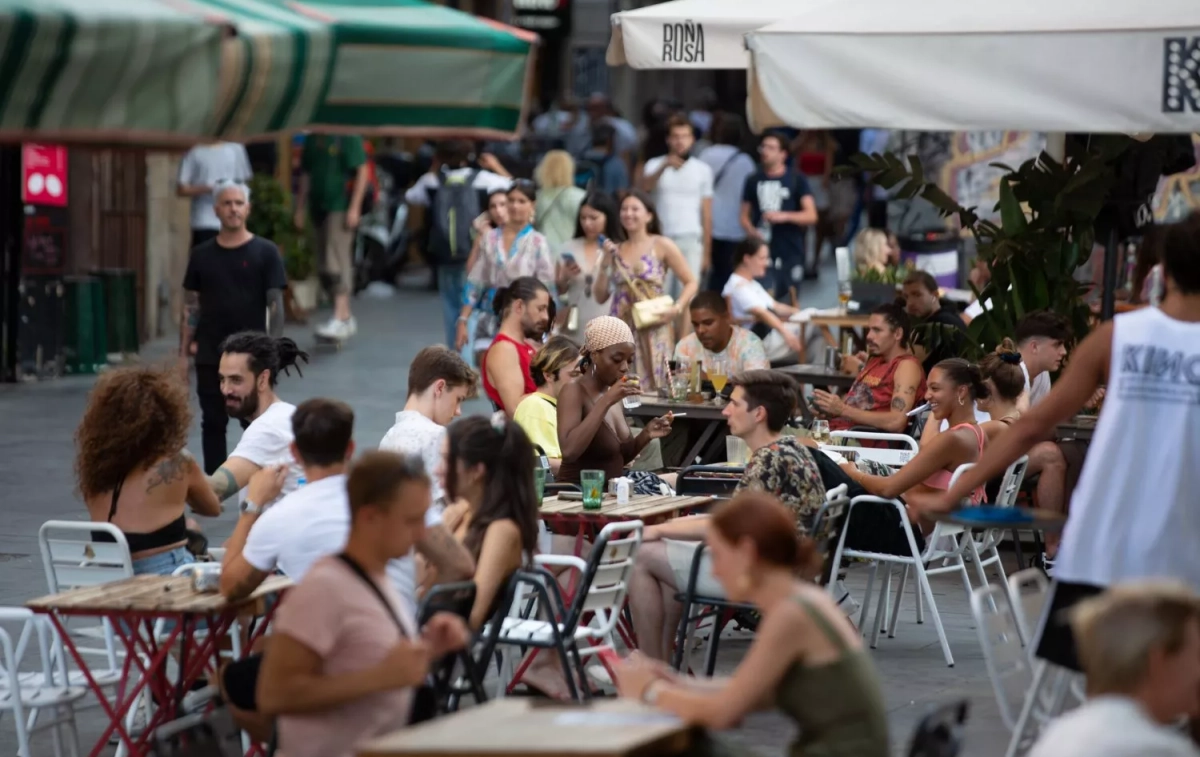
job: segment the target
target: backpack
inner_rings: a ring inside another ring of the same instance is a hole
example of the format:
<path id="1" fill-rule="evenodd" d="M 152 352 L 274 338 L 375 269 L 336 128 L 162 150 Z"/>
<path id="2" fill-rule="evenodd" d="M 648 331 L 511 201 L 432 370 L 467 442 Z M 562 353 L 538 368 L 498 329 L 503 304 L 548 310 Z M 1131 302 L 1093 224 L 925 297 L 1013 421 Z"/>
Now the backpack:
<path id="1" fill-rule="evenodd" d="M 472 248 L 472 222 L 481 214 L 481 204 L 474 183 L 479 171 L 473 170 L 465 174 L 452 176 L 445 172 L 438 172 L 439 186 L 433 201 L 429 242 L 429 251 L 432 262 L 438 265 L 448 265 L 465 264 Z"/>
<path id="2" fill-rule="evenodd" d="M 601 182 L 603 167 L 615 156 L 607 155 L 599 163 L 581 159 L 576 162 L 575 185 L 590 192 L 597 187 L 597 183 Z"/>

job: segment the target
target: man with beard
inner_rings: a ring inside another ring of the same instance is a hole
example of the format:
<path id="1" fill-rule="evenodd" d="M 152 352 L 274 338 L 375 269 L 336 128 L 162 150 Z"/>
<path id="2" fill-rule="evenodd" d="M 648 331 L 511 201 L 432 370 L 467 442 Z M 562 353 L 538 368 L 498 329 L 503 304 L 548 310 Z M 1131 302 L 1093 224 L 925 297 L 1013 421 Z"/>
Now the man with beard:
<path id="1" fill-rule="evenodd" d="M 894 304 L 884 304 L 875 309 L 869 319 L 866 339 L 867 353 L 865 360 L 855 356 L 845 356 L 842 368 L 858 376 L 843 398 L 820 389 L 814 391 L 815 404 L 823 416 L 830 418 L 830 430 L 846 430 L 854 426 L 869 426 L 888 433 L 903 433 L 910 422 L 907 414 L 925 393 L 925 375 L 920 363 L 907 347 L 910 328 L 904 309 Z"/>
<path id="2" fill-rule="evenodd" d="M 229 337 L 222 343 L 219 369 L 220 385 L 228 415 L 248 423 L 240 441 L 231 455 L 209 479 L 214 491 L 222 502 L 240 491 L 239 501 L 241 513 L 257 514 L 273 502 L 254 502 L 244 494 L 253 474 L 264 468 L 285 465 L 289 468 L 282 487 L 281 496 L 297 489 L 304 472 L 289 450 L 293 441 L 292 418 L 296 406 L 278 399 L 275 389 L 280 372 L 296 366 L 299 359 L 307 362 L 307 353 L 300 351 L 292 339 L 272 337 L 258 332 L 242 332 Z"/>
<path id="3" fill-rule="evenodd" d="M 724 359 L 727 363 L 730 374 L 739 374 L 751 370 L 769 369 L 770 365 L 765 353 L 762 341 L 747 329 L 733 324 L 724 297 L 715 292 L 707 291 L 698 294 L 689 304 L 690 317 L 694 332 L 680 340 L 676 346 L 674 356 L 676 360 L 691 363 L 699 361 L 705 366 L 711 365 L 715 360 Z"/>
<path id="4" fill-rule="evenodd" d="M 497 408 L 503 410 L 511 419 L 522 399 L 537 390 L 530 372 L 530 362 L 537 349 L 526 340 L 541 340 L 548 325 L 551 299 L 548 289 L 536 277 L 517 278 L 508 286 L 499 289 L 494 296 L 493 309 L 500 321 L 497 333 L 481 361 L 481 369 L 485 393 Z"/>
<path id="5" fill-rule="evenodd" d="M 284 315 L 282 291 L 287 285 L 281 254 L 275 244 L 248 231 L 245 224 L 250 210 L 250 191 L 245 184 L 223 181 L 214 186 L 215 210 L 222 227 L 215 237 L 196 246 L 191 253 L 183 284 L 185 295 L 179 355 L 179 372 L 187 380 L 189 355 L 195 358 L 196 386 L 201 412 L 202 445 L 205 472 L 212 475 L 226 457 L 226 431 L 228 423 L 219 368 L 222 341 L 231 335 L 245 331 L 269 331 L 274 337 L 282 334 Z"/>

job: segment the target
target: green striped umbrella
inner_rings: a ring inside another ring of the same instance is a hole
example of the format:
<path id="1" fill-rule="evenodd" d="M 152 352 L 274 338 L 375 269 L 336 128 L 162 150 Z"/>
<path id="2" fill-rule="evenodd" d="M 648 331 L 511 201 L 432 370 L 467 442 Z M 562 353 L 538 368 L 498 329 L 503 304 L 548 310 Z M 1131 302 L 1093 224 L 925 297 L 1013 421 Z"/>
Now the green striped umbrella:
<path id="1" fill-rule="evenodd" d="M 535 36 L 422 0 L 316 0 L 301 3 L 284 0 L 0 0 L 0 139 L 131 143 L 146 146 L 182 146 L 212 139 L 242 139 L 304 129 L 378 135 L 448 135 L 502 137 L 515 134 L 525 109 Z"/>

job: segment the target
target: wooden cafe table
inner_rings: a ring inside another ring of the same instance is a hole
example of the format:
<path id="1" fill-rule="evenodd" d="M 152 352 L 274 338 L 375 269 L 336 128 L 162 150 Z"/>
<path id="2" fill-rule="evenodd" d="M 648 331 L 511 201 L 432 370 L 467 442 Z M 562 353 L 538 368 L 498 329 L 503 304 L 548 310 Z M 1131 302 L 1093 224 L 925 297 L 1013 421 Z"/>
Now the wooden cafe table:
<path id="1" fill-rule="evenodd" d="M 596 535 L 605 525 L 614 522 L 640 520 L 647 525 L 653 525 L 706 508 L 713 503 L 714 497 L 708 495 L 686 496 L 631 496 L 629 503 L 623 505 L 617 504 L 615 496 L 605 493 L 600 510 L 585 510 L 580 499 L 563 499 L 559 496 L 545 497 L 540 508 L 540 516 L 552 532 L 576 536 L 574 554 L 580 556 L 585 537 Z"/>
<path id="2" fill-rule="evenodd" d="M 624 413 L 629 416 L 647 419 L 660 417 L 670 413 L 685 413 L 684 417 L 680 418 L 677 423 L 704 424 L 702 432 L 697 440 L 683 457 L 684 465 L 689 465 L 698 457 L 707 459 L 719 449 L 727 429 L 727 422 L 723 414 L 727 402 L 710 400 L 699 402 L 675 401 L 652 395 L 640 395 L 641 404 L 634 408 L 624 408 Z"/>
<path id="3" fill-rule="evenodd" d="M 548 757 L 642 757 L 686 754 L 693 742 L 694 732 L 676 717 L 629 699 L 596 699 L 583 706 L 543 701 L 523 697 L 497 699 L 440 718 L 402 729 L 360 745 L 357 751 L 358 757 L 516 757 L 526 755 Z"/>
<path id="4" fill-rule="evenodd" d="M 275 607 L 267 607 L 267 598 L 281 593 L 291 586 L 291 580 L 282 576 L 268 577 L 248 598 L 234 602 L 226 601 L 219 593 L 195 591 L 190 576 L 140 575 L 105 584 L 75 589 L 28 601 L 29 609 L 49 617 L 69 654 L 84 676 L 110 722 L 89 753 L 95 757 L 107 749 L 110 735 L 115 732 L 127 745 L 132 755 L 143 755 L 156 728 L 174 719 L 184 693 L 220 664 L 220 643 L 239 616 L 250 613 L 267 615 L 245 645 L 246 650 L 265 630 Z M 114 706 L 93 678 L 66 625 L 69 618 L 88 617 L 107 620 L 125 648 L 122 676 Z M 158 705 L 137 739 L 125 729 L 123 719 L 144 688 L 149 688 Z M 167 678 L 168 663 L 176 647 L 179 677 L 174 685 Z M 154 634 L 156 621 L 168 621 L 159 635 Z"/>

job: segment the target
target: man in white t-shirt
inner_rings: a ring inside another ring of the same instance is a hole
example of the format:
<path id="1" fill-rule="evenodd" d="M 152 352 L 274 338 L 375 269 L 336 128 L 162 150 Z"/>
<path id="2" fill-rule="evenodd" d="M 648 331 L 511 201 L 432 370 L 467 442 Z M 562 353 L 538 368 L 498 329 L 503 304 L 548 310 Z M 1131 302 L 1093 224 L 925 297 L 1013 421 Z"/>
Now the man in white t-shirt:
<path id="1" fill-rule="evenodd" d="M 695 142 L 693 127 L 685 116 L 676 114 L 668 123 L 668 154 L 646 161 L 641 188 L 654 198 L 662 233 L 673 241 L 683 254 L 692 273 L 702 282 L 705 274 L 711 266 L 713 171 L 708 164 L 689 154 Z M 670 288 L 672 296 L 678 299 L 683 286 L 672 274 Z"/>
<path id="2" fill-rule="evenodd" d="M 253 174 L 246 148 L 241 144 L 230 142 L 221 142 L 193 147 L 181 160 L 176 191 L 179 197 L 190 198 L 191 248 L 216 237 L 221 228 L 221 223 L 215 213 L 214 188 L 219 181 L 234 182 L 246 182 L 252 178 Z"/>
<path id="3" fill-rule="evenodd" d="M 1109 589 L 1105 594 L 1082 602 L 1070 609 L 1071 625 L 1080 662 L 1087 679 L 1088 701 L 1075 710 L 1049 722 L 1029 754 L 1035 757 L 1198 757 L 1200 750 L 1176 727 L 1180 716 L 1195 717 L 1200 707 L 1200 599 L 1189 589 L 1168 583 L 1130 583 Z"/>
<path id="4" fill-rule="evenodd" d="M 431 170 L 419 178 L 405 193 L 405 201 L 410 210 L 421 209 L 410 215 L 410 228 L 416 229 L 434 221 L 423 217 L 424 212 L 433 205 L 434 195 L 447 180 L 455 179 L 465 183 L 469 178 L 478 195 L 478 206 L 481 212 L 487 208 L 486 198 L 492 191 L 507 190 L 513 181 L 494 156 L 484 154 L 479 157 L 480 169 L 470 168 L 472 145 L 464 140 L 445 140 L 437 145 L 434 164 Z M 460 263 L 437 264 L 437 284 L 442 302 L 446 344 L 454 345 L 458 317 L 467 275 L 465 254 Z M 469 246 L 470 239 L 463 243 Z"/>
<path id="5" fill-rule="evenodd" d="M 292 440 L 291 418 L 296 406 L 280 400 L 275 391 L 279 374 L 295 366 L 298 360 L 307 361 L 307 354 L 301 351 L 290 338 L 275 338 L 261 332 L 241 332 L 230 336 L 222 342 L 219 369 L 220 384 L 228 415 L 241 421 L 245 429 L 234 451 L 208 479 L 218 498 L 223 501 L 238 493 L 242 512 L 247 508 L 245 487 L 256 472 L 269 466 L 285 465 L 288 469 L 281 494 L 291 493 L 299 486 L 302 470 L 290 451 Z M 261 508 L 273 503 L 252 503 Z"/>
<path id="6" fill-rule="evenodd" d="M 410 364 L 406 403 L 403 410 L 397 413 L 395 423 L 384 436 L 379 446 L 380 449 L 416 456 L 422 460 L 433 483 L 433 504 L 430 511 L 441 512 L 443 495 L 437 473 L 442 463 L 442 448 L 447 425 L 460 415 L 462 402 L 475 393 L 478 374 L 454 351 L 439 344 L 422 349 Z"/>

